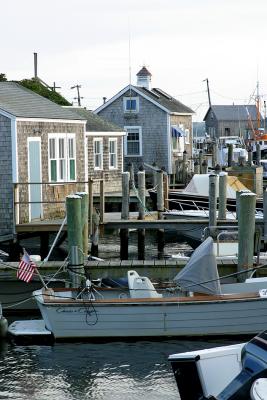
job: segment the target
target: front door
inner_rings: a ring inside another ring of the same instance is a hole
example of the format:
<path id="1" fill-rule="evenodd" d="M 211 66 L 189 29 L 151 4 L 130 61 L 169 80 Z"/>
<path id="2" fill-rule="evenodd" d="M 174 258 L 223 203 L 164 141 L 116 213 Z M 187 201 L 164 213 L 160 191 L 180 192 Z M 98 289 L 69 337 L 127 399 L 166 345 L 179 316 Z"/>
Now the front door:
<path id="1" fill-rule="evenodd" d="M 41 138 L 28 138 L 28 182 L 41 182 Z M 29 217 L 30 221 L 34 219 L 42 219 L 42 203 L 41 205 L 42 197 L 42 184 L 29 184 Z"/>

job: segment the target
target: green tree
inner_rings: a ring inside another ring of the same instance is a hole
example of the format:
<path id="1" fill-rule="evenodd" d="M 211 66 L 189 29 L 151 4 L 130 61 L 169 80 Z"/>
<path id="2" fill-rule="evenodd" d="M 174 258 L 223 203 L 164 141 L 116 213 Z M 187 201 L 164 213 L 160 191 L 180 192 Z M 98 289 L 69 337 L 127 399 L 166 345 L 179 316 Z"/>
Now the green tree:
<path id="1" fill-rule="evenodd" d="M 37 80 L 33 78 L 34 79 L 25 79 L 21 81 L 17 82 L 21 85 L 31 90 L 48 99 L 60 105 L 68 106 L 72 105 L 66 99 L 57 92 L 53 90 L 51 90 L 45 86 L 40 82 Z"/>
<path id="2" fill-rule="evenodd" d="M 0 73 L 0 82 L 8 81 L 7 80 L 6 75 L 4 73 Z"/>

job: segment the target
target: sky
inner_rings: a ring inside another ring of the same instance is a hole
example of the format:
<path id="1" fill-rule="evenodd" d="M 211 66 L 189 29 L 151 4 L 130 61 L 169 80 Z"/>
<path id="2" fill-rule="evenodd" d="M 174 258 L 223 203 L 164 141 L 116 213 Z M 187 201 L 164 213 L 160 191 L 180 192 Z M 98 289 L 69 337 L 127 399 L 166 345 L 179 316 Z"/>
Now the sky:
<path id="1" fill-rule="evenodd" d="M 1 19 L 0 30 L 1 44 L 0 73 L 5 73 L 9 81 L 32 78 L 34 74 L 33 53 L 38 53 L 38 76 L 49 85 L 55 83 L 62 88 L 57 90 L 70 101 L 76 104 L 77 91 L 70 88 L 77 84 L 81 85 L 82 106 L 94 110 L 103 103 L 103 97 L 110 98 L 130 83 L 136 84 L 136 74 L 144 64 L 152 74 L 151 86 L 160 88 L 194 110 L 194 121 L 202 121 L 208 107 L 207 83 L 205 79 L 209 80 L 211 104 L 254 104 L 257 81 L 262 102 L 267 99 L 266 41 L 267 37 L 267 0 L 261 0 L 63 0 L 0 0 Z"/>

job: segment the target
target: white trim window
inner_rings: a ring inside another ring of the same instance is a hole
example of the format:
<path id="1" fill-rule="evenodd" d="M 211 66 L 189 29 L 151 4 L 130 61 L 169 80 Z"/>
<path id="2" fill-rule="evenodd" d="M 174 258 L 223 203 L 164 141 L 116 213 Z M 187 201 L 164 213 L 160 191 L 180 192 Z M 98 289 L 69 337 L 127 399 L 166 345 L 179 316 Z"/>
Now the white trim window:
<path id="1" fill-rule="evenodd" d="M 109 169 L 117 169 L 117 138 L 109 138 Z"/>
<path id="2" fill-rule="evenodd" d="M 125 137 L 125 155 L 128 156 L 142 156 L 142 128 L 139 126 L 127 126 L 123 128 L 127 131 L 127 133 Z"/>
<path id="3" fill-rule="evenodd" d="M 94 154 L 94 169 L 97 170 L 102 170 L 103 168 L 103 139 L 101 138 L 94 138 L 93 142 Z"/>
<path id="4" fill-rule="evenodd" d="M 76 153 L 75 138 L 75 134 L 48 134 L 48 159 L 49 163 L 48 167 L 49 171 L 49 181 L 55 183 L 67 181 L 76 181 Z"/>
<path id="5" fill-rule="evenodd" d="M 139 97 L 134 97 L 128 96 L 130 97 L 123 97 L 123 104 L 124 112 L 127 113 L 138 113 L 139 111 Z"/>

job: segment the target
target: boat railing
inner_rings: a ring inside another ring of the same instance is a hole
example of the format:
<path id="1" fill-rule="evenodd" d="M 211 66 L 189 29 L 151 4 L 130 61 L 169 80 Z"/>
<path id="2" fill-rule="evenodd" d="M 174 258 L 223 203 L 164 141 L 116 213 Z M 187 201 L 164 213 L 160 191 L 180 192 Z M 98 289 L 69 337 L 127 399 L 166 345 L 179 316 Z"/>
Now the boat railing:
<path id="1" fill-rule="evenodd" d="M 221 226 L 217 225 L 215 226 L 206 226 L 203 230 L 203 239 L 206 239 L 210 234 L 210 230 L 215 231 L 213 230 L 221 231 L 216 235 L 217 239 L 219 235 L 219 239 L 222 235 L 230 236 L 231 235 L 238 234 L 238 231 L 233 231 L 236 230 L 236 226 L 225 226 L 227 225 Z"/>
<path id="2" fill-rule="evenodd" d="M 207 207 L 201 206 L 197 204 L 194 200 L 190 200 L 182 201 L 173 199 L 169 199 L 167 200 L 178 205 L 180 209 L 180 211 L 185 211 L 184 207 L 186 206 L 188 211 L 188 205 L 190 208 L 191 206 L 193 210 L 202 211 L 208 216 L 209 214 L 209 208 Z"/>

